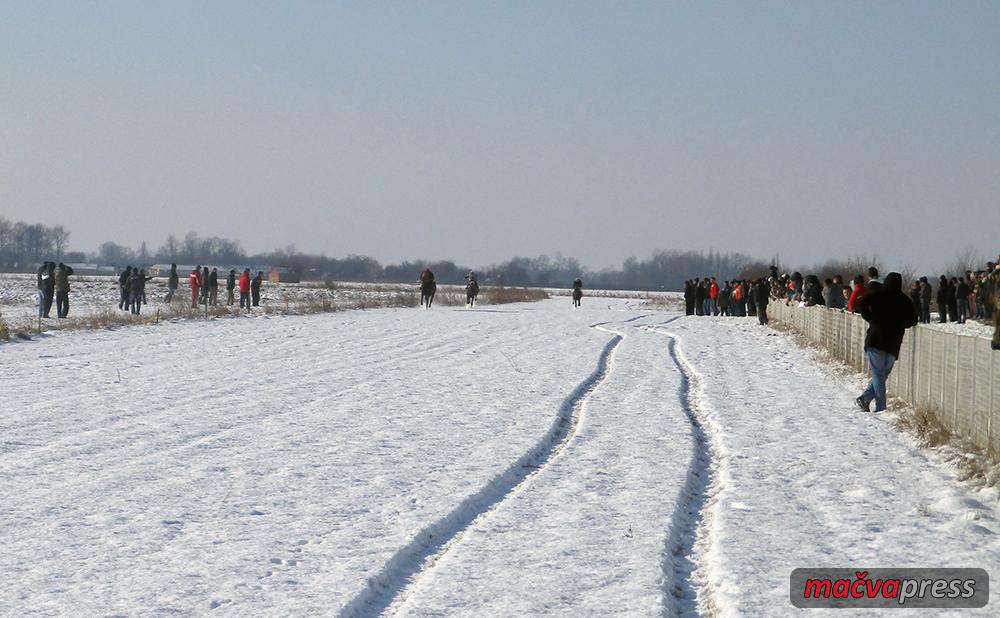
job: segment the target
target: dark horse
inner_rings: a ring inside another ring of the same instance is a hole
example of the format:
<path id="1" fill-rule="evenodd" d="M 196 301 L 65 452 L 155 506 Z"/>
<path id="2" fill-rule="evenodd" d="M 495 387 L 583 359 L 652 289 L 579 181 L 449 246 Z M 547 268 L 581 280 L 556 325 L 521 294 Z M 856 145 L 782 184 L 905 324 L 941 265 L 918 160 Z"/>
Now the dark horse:
<path id="1" fill-rule="evenodd" d="M 574 281 L 572 296 L 573 302 L 574 307 L 580 307 L 583 294 L 582 289 L 582 282 L 579 278 Z"/>
<path id="2" fill-rule="evenodd" d="M 474 280 L 468 283 L 466 287 L 466 302 L 468 307 L 473 307 L 479 292 L 479 284 Z"/>
<path id="3" fill-rule="evenodd" d="M 432 280 L 421 282 L 421 306 L 425 306 L 428 310 L 431 306 L 436 292 L 436 282 Z"/>

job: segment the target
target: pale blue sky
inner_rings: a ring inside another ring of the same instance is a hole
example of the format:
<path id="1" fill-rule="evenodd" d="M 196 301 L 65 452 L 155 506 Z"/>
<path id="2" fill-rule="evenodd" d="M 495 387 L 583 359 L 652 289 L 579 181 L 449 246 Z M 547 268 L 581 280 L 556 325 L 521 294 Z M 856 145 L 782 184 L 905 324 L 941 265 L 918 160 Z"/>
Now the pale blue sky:
<path id="1" fill-rule="evenodd" d="M 1000 240 L 1000 2 L 267 2 L 31 2 L 0 2 L 0 214 L 12 219 L 69 226 L 73 248 L 92 250 L 102 241 L 159 246 L 169 232 L 237 237 L 252 251 L 287 245 L 330 255 L 362 253 L 384 260 L 449 257 L 475 266 L 519 255 L 563 252 L 597 268 L 660 248 L 734 250 L 804 264 L 837 255 L 880 252 L 887 264 L 934 269 L 968 245 L 996 254 Z"/>

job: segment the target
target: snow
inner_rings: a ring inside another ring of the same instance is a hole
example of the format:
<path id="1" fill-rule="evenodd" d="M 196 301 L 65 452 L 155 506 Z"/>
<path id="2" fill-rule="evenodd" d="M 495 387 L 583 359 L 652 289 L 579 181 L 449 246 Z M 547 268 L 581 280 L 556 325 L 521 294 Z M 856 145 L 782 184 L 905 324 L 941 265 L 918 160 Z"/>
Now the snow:
<path id="1" fill-rule="evenodd" d="M 694 318 L 650 309 L 630 300 L 584 298 L 584 307 L 574 311 L 566 298 L 499 308 L 382 309 L 307 316 L 264 316 L 55 334 L 0 346 L 0 476 L 6 500 L 0 508 L 2 614 L 142 615 L 166 613 L 271 616 L 369 614 L 386 607 L 401 615 L 789 615 L 788 574 L 801 566 L 967 566 L 999 572 L 997 493 L 960 484 L 955 471 L 879 416 L 866 415 L 852 405 L 861 383 L 837 377 L 818 356 L 749 318 Z"/>

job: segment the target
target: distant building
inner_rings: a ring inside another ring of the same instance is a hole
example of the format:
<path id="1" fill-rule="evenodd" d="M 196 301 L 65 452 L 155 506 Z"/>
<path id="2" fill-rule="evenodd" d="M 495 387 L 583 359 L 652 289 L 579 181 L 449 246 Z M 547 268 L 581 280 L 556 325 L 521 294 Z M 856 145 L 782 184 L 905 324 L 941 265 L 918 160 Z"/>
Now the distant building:
<path id="1" fill-rule="evenodd" d="M 301 280 L 299 275 L 293 270 L 289 268 L 272 266 L 267 277 L 269 282 L 274 283 L 299 283 Z"/>

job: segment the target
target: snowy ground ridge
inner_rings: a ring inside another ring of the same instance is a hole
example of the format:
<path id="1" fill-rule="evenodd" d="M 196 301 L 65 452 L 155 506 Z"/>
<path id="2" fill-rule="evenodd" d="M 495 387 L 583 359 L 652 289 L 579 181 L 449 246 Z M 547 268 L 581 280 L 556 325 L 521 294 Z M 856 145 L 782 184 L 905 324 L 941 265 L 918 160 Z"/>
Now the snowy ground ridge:
<path id="1" fill-rule="evenodd" d="M 691 460 L 682 497 L 673 515 L 664 555 L 664 616 L 674 614 L 705 616 L 733 615 L 736 609 L 721 607 L 719 598 L 715 595 L 713 583 L 719 579 L 715 527 L 719 503 L 718 498 L 726 480 L 724 451 L 721 436 L 721 427 L 709 412 L 704 401 L 702 380 L 681 350 L 679 335 L 649 327 L 652 332 L 669 336 L 668 350 L 681 376 L 678 394 L 681 407 L 691 423 L 696 449 Z M 665 325 L 675 320 L 670 320 L 661 324 Z"/>
<path id="2" fill-rule="evenodd" d="M 472 529 L 479 525 L 515 493 L 522 489 L 565 449 L 575 436 L 582 412 L 588 399 L 610 374 L 614 354 L 625 335 L 592 325 L 596 329 L 613 334 L 603 350 L 593 373 L 573 390 L 560 407 L 559 412 L 548 432 L 531 448 L 505 470 L 443 517 L 421 530 L 412 541 L 401 548 L 388 560 L 378 574 L 368 579 L 366 588 L 343 607 L 340 617 L 395 615 L 429 572 Z"/>

